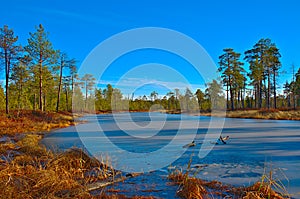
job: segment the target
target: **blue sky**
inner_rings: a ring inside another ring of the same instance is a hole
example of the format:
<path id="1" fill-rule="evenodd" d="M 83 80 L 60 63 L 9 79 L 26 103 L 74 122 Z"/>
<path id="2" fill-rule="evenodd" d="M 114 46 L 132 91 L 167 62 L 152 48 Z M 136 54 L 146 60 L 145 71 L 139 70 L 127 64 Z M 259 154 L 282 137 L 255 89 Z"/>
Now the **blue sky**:
<path id="1" fill-rule="evenodd" d="M 218 56 L 222 54 L 222 49 L 230 47 L 241 53 L 250 48 L 261 38 L 270 38 L 278 47 L 282 55 L 282 70 L 287 73 L 280 73 L 279 87 L 287 80 L 291 80 L 291 63 L 295 64 L 298 69 L 300 65 L 300 16 L 299 12 L 300 4 L 298 0 L 288 0 L 284 1 L 274 0 L 262 0 L 240 1 L 236 0 L 220 1 L 215 0 L 207 1 L 198 0 L 190 1 L 153 0 L 149 1 L 118 1 L 114 0 L 108 1 L 72 1 L 46 0 L 40 1 L 26 0 L 1 1 L 0 26 L 6 24 L 13 29 L 20 39 L 20 43 L 25 45 L 30 32 L 35 31 L 35 26 L 41 23 L 50 34 L 49 36 L 55 48 L 67 52 L 69 56 L 77 59 L 81 63 L 86 57 L 99 43 L 116 34 L 133 28 L 152 27 L 161 27 L 176 30 L 192 38 L 202 45 L 215 62 L 218 63 Z M 114 61 L 114 67 L 107 71 L 101 80 L 102 83 L 116 83 L 121 75 L 137 64 L 156 63 L 166 64 L 178 69 L 187 79 L 193 89 L 203 85 L 203 81 L 185 61 L 179 58 L 175 58 L 164 52 L 136 52 Z M 156 78 L 155 75 L 149 77 L 154 85 L 169 80 Z M 134 78 L 143 79 L 143 75 L 131 78 L 135 83 L 140 82 Z M 183 88 L 186 84 L 177 84 Z M 180 67 L 184 69 L 180 71 Z"/>

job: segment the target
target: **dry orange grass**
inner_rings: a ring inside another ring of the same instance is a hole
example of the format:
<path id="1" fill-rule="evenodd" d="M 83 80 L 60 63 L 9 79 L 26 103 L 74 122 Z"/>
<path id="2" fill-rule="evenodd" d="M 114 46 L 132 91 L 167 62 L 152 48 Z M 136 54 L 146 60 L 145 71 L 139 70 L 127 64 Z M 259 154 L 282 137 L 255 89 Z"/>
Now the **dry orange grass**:
<path id="1" fill-rule="evenodd" d="M 286 191 L 284 187 L 279 183 L 274 180 L 273 181 L 270 172 L 270 177 L 263 175 L 261 183 L 260 181 L 251 186 L 247 187 L 241 187 L 237 188 L 229 185 L 225 185 L 217 181 L 213 181 L 209 182 L 193 177 L 189 176 L 188 172 L 184 173 L 178 170 L 176 170 L 169 174 L 169 179 L 173 181 L 180 186 L 178 189 L 177 194 L 180 198 L 191 199 L 199 199 L 220 197 L 223 198 L 231 198 L 254 199 L 285 199 L 290 198 Z M 278 192 L 274 191 L 273 187 L 277 188 Z"/>
<path id="2" fill-rule="evenodd" d="M 56 128 L 61 128 L 69 126 L 75 124 L 72 115 L 69 113 L 55 113 L 51 112 L 29 111 L 23 111 L 19 112 L 17 111 L 13 111 L 7 116 L 4 112 L 0 112 L 0 135 L 8 135 L 13 136 L 20 133 L 33 132 L 42 132 L 49 131 Z"/>
<path id="3" fill-rule="evenodd" d="M 47 150 L 44 146 L 38 145 L 42 136 L 31 134 L 26 134 L 22 139 L 16 142 L 10 142 L 0 143 L 0 198 L 21 198 L 19 199 L 29 198 L 105 198 L 109 199 L 120 198 L 152 199 L 154 197 L 141 197 L 143 196 L 128 197 L 114 193 L 107 194 L 104 190 L 97 195 L 91 195 L 87 186 L 95 182 L 102 182 L 113 181 L 117 172 L 112 167 L 108 165 L 108 161 L 104 164 L 96 159 L 89 156 L 81 149 L 73 148 L 59 154 L 55 154 Z"/>
<path id="4" fill-rule="evenodd" d="M 254 198 L 261 199 L 267 198 L 274 199 L 283 199 L 284 197 L 280 195 L 273 190 L 272 189 L 269 184 L 261 183 L 262 182 L 258 182 L 253 185 L 244 189 L 244 194 L 243 198 L 246 199 L 250 199 Z"/>
<path id="5" fill-rule="evenodd" d="M 177 191 L 177 195 L 182 198 L 191 199 L 199 199 L 208 198 L 208 193 L 205 187 L 204 188 L 204 183 L 205 182 L 200 179 L 195 178 L 189 176 L 189 170 L 191 165 L 192 159 L 190 159 L 187 170 L 184 174 L 183 172 L 177 169 L 176 170 L 169 174 L 168 178 L 174 182 L 179 185 L 179 189 Z"/>
<path id="6" fill-rule="evenodd" d="M 57 113 L 33 111 L 22 111 L 20 112 L 14 111 L 7 115 L 0 111 L 0 138 L 4 138 L 0 143 L 0 198 L 59 198 L 105 198 L 109 199 L 116 198 L 122 198 L 151 199 L 154 197 L 127 197 L 123 195 L 113 194 L 109 194 L 102 192 L 97 195 L 91 195 L 89 191 L 88 185 L 92 185 L 95 182 L 102 182 L 113 181 L 117 172 L 110 166 L 109 162 L 103 163 L 94 158 L 92 158 L 80 149 L 74 148 L 62 153 L 55 154 L 39 144 L 42 134 L 34 133 L 49 131 L 53 129 L 66 127 L 75 124 L 72 113 Z"/>
<path id="7" fill-rule="evenodd" d="M 22 139 L 16 143 L 15 142 L 13 157 L 4 161 L 0 165 L 0 188 L 0 198 L 53 198 L 79 196 L 87 196 L 88 192 L 86 192 L 84 186 L 75 179 L 74 170 L 65 170 L 63 164 L 54 164 L 49 161 L 55 159 L 58 157 L 38 144 L 40 137 L 37 135 L 27 135 Z M 6 154 L 1 154 L 2 158 L 6 156 Z M 57 167 L 60 167 L 60 171 L 56 171 Z M 78 158 L 74 157 L 75 162 Z"/>
<path id="8" fill-rule="evenodd" d="M 283 111 L 275 109 L 269 109 L 271 110 L 265 109 L 261 109 L 263 110 L 254 110 L 234 111 L 228 111 L 226 114 L 227 117 L 238 118 L 245 118 L 262 119 L 266 119 L 285 120 L 300 120 L 300 111 L 289 110 Z"/>

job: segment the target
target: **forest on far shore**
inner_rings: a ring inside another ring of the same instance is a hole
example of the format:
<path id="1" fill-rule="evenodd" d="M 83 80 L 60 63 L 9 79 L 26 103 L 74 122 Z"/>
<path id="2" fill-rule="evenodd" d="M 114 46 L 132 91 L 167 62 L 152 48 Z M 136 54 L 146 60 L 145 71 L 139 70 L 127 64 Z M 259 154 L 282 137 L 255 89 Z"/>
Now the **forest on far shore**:
<path id="1" fill-rule="evenodd" d="M 35 31 L 30 33 L 26 44 L 22 45 L 18 43 L 18 38 L 12 29 L 5 25 L 0 29 L 0 70 L 5 76 L 4 88 L 0 84 L 0 110 L 5 110 L 6 114 L 11 110 L 70 111 L 91 111 L 95 110 L 100 112 L 117 111 L 147 111 L 151 109 L 158 110 L 164 109 L 171 112 L 173 111 L 192 112 L 199 110 L 208 112 L 212 109 L 243 110 L 249 109 L 284 110 L 297 109 L 300 105 L 300 67 L 298 71 L 293 64 L 292 68 L 292 78 L 283 85 L 283 93 L 278 91 L 278 77 L 282 68 L 280 51 L 270 39 L 261 39 L 242 54 L 234 51 L 231 47 L 224 49 L 223 54 L 219 56 L 218 71 L 222 77 L 206 84 L 206 88 L 193 91 L 189 88 L 183 90 L 175 89 L 166 93 L 151 92 L 142 96 L 124 96 L 121 90 L 109 84 L 104 88 L 99 88 L 92 74 L 86 74 L 80 77 L 77 72 L 78 62 L 75 58 L 71 58 L 65 51 L 54 48 L 44 27 L 40 24 Z M 246 63 L 250 66 L 248 72 L 243 68 Z"/>

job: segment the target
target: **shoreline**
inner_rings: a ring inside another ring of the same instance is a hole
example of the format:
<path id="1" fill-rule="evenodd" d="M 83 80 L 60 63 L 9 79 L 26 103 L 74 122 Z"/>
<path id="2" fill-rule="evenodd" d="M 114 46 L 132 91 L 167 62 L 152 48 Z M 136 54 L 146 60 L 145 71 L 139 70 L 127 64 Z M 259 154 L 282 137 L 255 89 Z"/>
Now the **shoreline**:
<path id="1" fill-rule="evenodd" d="M 259 110 L 248 110 L 222 111 L 218 111 L 210 112 L 206 111 L 194 112 L 182 112 L 179 110 L 165 110 L 151 111 L 154 112 L 158 112 L 168 114 L 185 114 L 193 116 L 198 116 L 219 117 L 232 118 L 249 119 L 253 119 L 274 120 L 289 120 L 300 121 L 300 110 L 270 110 L 263 109 Z M 148 112 L 150 111 L 143 110 L 141 111 L 113 111 L 115 112 L 109 111 L 98 111 L 94 114 L 105 114 L 122 113 L 126 112 L 133 113 L 141 113 Z"/>
<path id="2" fill-rule="evenodd" d="M 70 158 L 61 165 L 59 163 L 59 167 L 64 167 L 69 165 L 68 161 L 73 161 L 78 165 L 70 168 L 75 171 L 77 167 L 81 168 L 82 160 L 86 162 L 90 162 L 94 164 L 92 160 L 86 156 L 81 151 L 75 150 L 68 151 L 59 155 L 54 155 L 56 157 L 52 157 L 53 155 L 54 154 L 50 154 L 44 151 L 43 147 L 39 147 L 37 141 L 47 134 L 47 132 L 34 132 L 30 133 L 24 133 L 19 135 L 24 135 L 25 138 L 27 135 L 42 136 L 40 137 L 35 137 L 29 136 L 30 140 L 26 141 L 21 141 L 21 148 L 24 152 L 23 157 L 29 158 L 32 154 L 38 157 L 39 158 L 43 158 L 43 161 L 48 161 L 38 154 L 46 155 L 48 154 L 48 159 L 50 163 L 54 161 L 57 161 L 57 159 L 62 160 L 58 158 L 63 158 L 63 159 L 67 157 Z M 36 175 L 40 172 L 40 167 L 35 168 L 30 166 L 31 171 L 29 172 L 35 172 L 30 175 L 34 175 L 37 179 L 38 178 L 40 177 Z M 209 181 L 205 182 L 199 179 L 201 178 L 197 179 L 186 176 L 187 181 L 185 182 L 189 182 L 189 180 L 197 182 L 203 182 L 206 184 L 208 184 L 213 183 Z M 106 183 L 104 182 L 100 182 L 100 184 L 92 184 L 97 186 L 96 187 L 95 189 L 97 189 L 100 187 L 101 190 L 105 188 L 106 187 Z M 26 170 L 27 173 L 28 166 L 21 166 L 23 165 L 23 161 L 22 159 L 19 166 L 18 164 L 18 168 L 24 169 L 24 173 Z M 82 169 L 89 169 L 93 170 L 94 168 L 89 166 L 92 166 L 90 165 L 85 165 L 87 166 Z M 9 150 L 14 150 L 18 151 L 21 150 L 17 148 L 13 149 L 10 149 L 13 147 L 11 146 L 6 146 L 10 148 L 9 149 Z M 49 172 L 52 172 L 57 166 L 56 164 L 51 166 L 53 166 L 53 167 L 52 171 L 50 168 Z M 76 191 L 76 189 L 72 188 L 69 191 L 69 193 L 72 193 Z M 85 189 L 83 186 L 82 191 L 83 195 L 88 193 L 83 191 Z M 192 190 L 187 189 L 187 193 L 191 193 L 194 191 Z M 92 197 L 90 198 L 95 197 L 91 194 L 90 196 L 86 195 L 87 198 Z M 177 181 L 176 180 L 173 182 L 177 183 L 181 183 L 181 180 Z M 79 114 L 79 116 L 77 119 L 82 116 L 84 116 L 84 114 Z M 78 186 L 77 182 L 74 181 L 74 185 Z M 53 183 L 57 183 L 56 179 L 54 179 Z M 35 144 L 31 145 L 32 140 L 33 140 Z M 54 190 L 52 191 L 56 193 L 59 190 Z M 200 183 L 199 186 L 203 186 L 206 187 L 204 185 Z M 41 170 L 44 172 L 48 172 L 47 170 Z M 105 193 L 105 192 L 102 194 L 109 194 L 109 192 Z M 56 129 L 51 129 L 51 131 L 55 130 Z M 62 171 L 66 173 L 66 170 Z M 74 175 L 74 172 L 70 174 Z M 67 178 L 69 180 L 73 180 L 68 178 Z M 59 128 L 63 128 L 65 127 L 61 127 Z M 76 125 L 76 123 L 73 124 Z M 56 178 L 59 179 L 59 177 Z M 181 113 L 184 114 L 186 113 Z M 83 159 L 81 158 L 84 157 Z M 28 160 L 23 160 L 26 161 Z M 234 187 L 237 188 L 239 187 Z"/>
<path id="3" fill-rule="evenodd" d="M 263 110 L 238 110 L 236 111 L 226 111 L 226 113 L 225 117 L 228 118 L 250 119 L 254 119 L 273 120 L 284 120 L 299 121 L 300 119 L 300 111 L 296 110 L 297 111 L 292 110 L 292 111 L 273 111 L 268 112 Z M 225 114 L 216 112 L 217 113 L 201 113 L 197 116 L 201 116 L 220 117 L 224 117 L 224 115 Z"/>
<path id="4" fill-rule="evenodd" d="M 127 194 L 131 195 L 133 193 L 131 192 L 124 192 L 122 188 L 124 187 L 131 186 L 130 183 L 131 181 L 126 184 L 126 183 L 122 185 L 116 186 L 117 188 L 115 189 L 120 190 L 121 190 L 121 194 L 122 194 L 129 196 Z M 141 177 L 135 180 L 131 180 L 134 181 L 138 181 L 138 179 L 140 179 L 154 178 L 158 177 L 158 174 L 154 172 L 154 174 L 152 171 L 152 174 L 142 174 Z M 223 183 L 226 187 L 227 185 L 235 189 L 236 189 L 240 188 L 238 187 L 243 185 L 232 185 L 230 182 L 223 182 L 221 181 L 217 183 Z M 213 182 L 214 181 L 207 180 L 209 181 L 204 182 L 205 184 L 207 183 L 209 184 Z M 201 180 L 206 178 L 199 177 L 196 181 Z M 207 162 L 208 165 L 214 165 L 214 163 L 211 163 Z M 143 191 L 141 190 L 139 190 L 139 193 L 143 194 Z M 161 190 L 158 188 L 152 188 L 155 190 Z M 191 168 L 197 168 L 197 167 L 192 164 L 193 167 Z M 168 190 L 168 188 L 164 187 L 164 190 Z M 188 159 L 185 164 L 185 165 L 188 164 Z M 202 170 L 205 167 L 200 166 Z M 112 187 L 107 188 L 110 190 L 111 188 Z M 135 188 L 131 188 L 132 191 Z M 263 176 L 263 173 L 260 174 Z M 255 186 L 255 185 L 256 184 L 252 185 Z M 193 178 L 192 181 L 194 180 Z M 196 163 L 195 165 L 197 165 Z M 179 166 L 178 168 L 180 168 Z M 147 184 L 146 182 L 145 184 Z M 172 189 L 171 187 L 170 189 Z M 183 166 L 184 168 L 184 165 Z M 220 172 L 221 174 L 221 171 Z M 147 178 L 146 177 L 147 175 Z M 176 184 L 176 181 L 175 182 Z M 150 193 L 150 190 L 149 191 Z"/>

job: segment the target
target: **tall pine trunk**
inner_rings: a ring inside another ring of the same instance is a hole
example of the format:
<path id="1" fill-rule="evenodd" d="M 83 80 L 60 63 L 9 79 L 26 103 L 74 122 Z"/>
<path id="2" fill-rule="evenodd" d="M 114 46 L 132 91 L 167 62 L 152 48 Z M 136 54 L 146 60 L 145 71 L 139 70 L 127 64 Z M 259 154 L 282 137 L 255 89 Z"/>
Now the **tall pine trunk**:
<path id="1" fill-rule="evenodd" d="M 70 100 L 71 104 L 70 102 L 71 106 L 70 109 L 72 112 L 73 107 L 73 103 L 74 91 L 75 86 L 74 83 L 75 85 L 74 79 L 74 75 L 72 75 L 71 78 L 71 93 Z"/>
<path id="2" fill-rule="evenodd" d="M 234 105 L 233 92 L 231 83 L 231 79 L 229 76 L 229 86 L 230 94 L 231 108 L 232 112 L 234 109 Z"/>
<path id="3" fill-rule="evenodd" d="M 42 55 L 40 55 L 39 66 L 39 110 L 42 111 L 43 111 L 43 93 L 42 89 L 43 85 L 42 83 L 43 79 L 42 62 Z"/>
<path id="4" fill-rule="evenodd" d="M 271 86 L 271 80 L 270 69 L 268 66 L 268 72 L 267 70 L 268 74 L 268 83 L 267 98 L 267 107 L 269 111 L 270 108 L 270 103 L 271 105 L 270 100 Z"/>
<path id="5" fill-rule="evenodd" d="M 255 106 L 253 107 L 258 108 L 258 93 L 259 87 L 258 89 L 258 85 L 256 82 L 255 87 L 254 95 L 255 97 Z"/>
<path id="6" fill-rule="evenodd" d="M 6 76 L 5 74 L 6 80 L 5 79 L 6 83 L 6 86 L 5 84 L 6 92 L 5 90 L 6 95 L 5 100 L 6 98 L 6 105 L 5 103 L 6 109 L 6 114 L 9 114 L 9 84 L 8 86 L 9 82 L 9 76 L 10 62 L 8 58 L 8 53 L 6 48 L 5 51 L 5 70 Z"/>
<path id="7" fill-rule="evenodd" d="M 228 82 L 227 80 L 226 87 L 226 107 L 228 111 L 229 107 L 229 91 L 228 88 L 229 90 L 228 86 Z"/>
<path id="8" fill-rule="evenodd" d="M 241 104 L 240 101 L 241 103 L 240 98 L 240 91 L 238 90 L 236 91 L 237 95 L 237 106 L 235 107 L 240 108 L 241 108 Z"/>
<path id="9" fill-rule="evenodd" d="M 277 109 L 277 101 L 276 97 L 277 99 L 276 86 L 276 72 L 274 72 L 273 80 L 274 88 L 273 87 L 274 91 L 273 89 L 274 95 L 274 109 Z"/>
<path id="10" fill-rule="evenodd" d="M 258 94 L 258 109 L 261 109 L 262 107 L 262 80 L 259 81 Z"/>
<path id="11" fill-rule="evenodd" d="M 69 102 L 68 97 L 68 90 L 66 85 L 65 87 L 66 93 L 65 91 L 66 97 L 66 110 L 69 111 L 69 107 L 68 100 Z"/>
<path id="12" fill-rule="evenodd" d="M 43 98 L 43 102 L 44 106 L 43 107 L 43 111 L 46 111 L 46 93 L 44 93 Z"/>
<path id="13" fill-rule="evenodd" d="M 242 91 L 242 106 L 244 110 L 245 108 L 245 102 L 246 88 L 246 79 L 244 79 L 244 83 Z"/>
<path id="14" fill-rule="evenodd" d="M 245 109 L 244 98 L 243 94 L 244 95 L 242 88 L 241 90 L 241 95 L 240 93 L 241 97 L 241 103 L 242 109 Z"/>
<path id="15" fill-rule="evenodd" d="M 60 97 L 61 90 L 62 78 L 63 62 L 63 60 L 61 63 L 60 70 L 59 83 L 58 88 L 57 99 L 56 112 L 58 112 L 59 111 Z"/>

